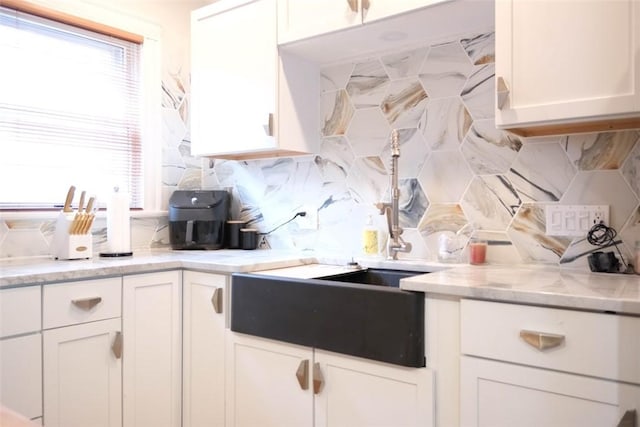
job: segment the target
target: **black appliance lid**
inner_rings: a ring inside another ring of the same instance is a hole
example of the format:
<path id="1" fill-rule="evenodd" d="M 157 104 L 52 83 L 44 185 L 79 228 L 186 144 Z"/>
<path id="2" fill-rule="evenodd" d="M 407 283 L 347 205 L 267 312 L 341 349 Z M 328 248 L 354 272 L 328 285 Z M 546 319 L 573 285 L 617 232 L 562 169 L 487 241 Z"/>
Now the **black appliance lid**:
<path id="1" fill-rule="evenodd" d="M 213 208 L 218 206 L 218 205 L 226 203 L 229 197 L 228 191 L 223 190 L 176 190 L 171 196 L 169 202 L 170 208 L 187 209 L 192 209 Z"/>

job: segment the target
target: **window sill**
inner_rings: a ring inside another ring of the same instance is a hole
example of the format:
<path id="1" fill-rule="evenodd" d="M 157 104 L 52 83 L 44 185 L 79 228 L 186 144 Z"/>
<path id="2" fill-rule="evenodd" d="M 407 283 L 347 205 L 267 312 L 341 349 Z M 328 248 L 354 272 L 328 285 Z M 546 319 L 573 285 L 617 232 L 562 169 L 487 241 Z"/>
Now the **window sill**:
<path id="1" fill-rule="evenodd" d="M 14 211 L 10 212 L 0 212 L 0 221 L 31 220 L 41 220 L 43 221 L 56 219 L 60 211 Z M 168 216 L 168 211 L 134 210 L 130 211 L 130 218 L 147 218 Z M 96 213 L 96 218 L 106 218 L 106 211 L 100 211 Z"/>

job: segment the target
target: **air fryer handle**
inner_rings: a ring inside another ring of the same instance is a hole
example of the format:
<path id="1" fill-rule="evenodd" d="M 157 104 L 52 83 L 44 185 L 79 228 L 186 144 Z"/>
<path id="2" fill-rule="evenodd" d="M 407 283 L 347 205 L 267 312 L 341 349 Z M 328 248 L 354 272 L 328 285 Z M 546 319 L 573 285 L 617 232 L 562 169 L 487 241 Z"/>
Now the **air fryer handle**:
<path id="1" fill-rule="evenodd" d="M 193 225 L 194 221 L 192 220 L 188 220 L 186 226 L 186 230 L 185 243 L 189 244 L 194 242 L 193 241 Z"/>

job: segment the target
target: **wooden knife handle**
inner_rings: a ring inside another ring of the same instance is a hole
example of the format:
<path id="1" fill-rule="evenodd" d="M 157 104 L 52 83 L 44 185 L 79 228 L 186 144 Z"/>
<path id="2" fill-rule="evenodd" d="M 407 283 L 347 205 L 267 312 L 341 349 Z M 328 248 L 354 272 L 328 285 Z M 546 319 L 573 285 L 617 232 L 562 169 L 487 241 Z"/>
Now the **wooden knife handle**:
<path id="1" fill-rule="evenodd" d="M 71 204 L 74 196 L 75 190 L 75 186 L 71 185 L 69 189 L 66 198 L 65 203 L 63 208 L 63 212 L 72 212 Z"/>
<path id="2" fill-rule="evenodd" d="M 95 199 L 94 197 L 90 197 L 88 202 L 87 205 L 85 212 L 87 213 L 91 213 L 92 212 Z"/>
<path id="3" fill-rule="evenodd" d="M 81 194 L 78 206 L 77 212 L 81 212 L 83 210 L 85 201 L 86 191 L 82 191 Z"/>

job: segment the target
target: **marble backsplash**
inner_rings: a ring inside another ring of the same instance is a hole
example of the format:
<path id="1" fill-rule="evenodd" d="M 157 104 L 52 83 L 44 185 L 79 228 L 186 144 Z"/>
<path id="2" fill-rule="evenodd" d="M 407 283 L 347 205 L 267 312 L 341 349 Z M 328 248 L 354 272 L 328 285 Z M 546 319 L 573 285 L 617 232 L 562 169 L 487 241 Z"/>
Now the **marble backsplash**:
<path id="1" fill-rule="evenodd" d="M 399 165 L 401 196 L 400 221 L 405 230 L 403 238 L 413 244 L 413 251 L 400 257 L 437 261 L 439 238 L 445 234 L 464 248 L 470 237 L 476 236 L 489 240 L 488 261 L 509 264 L 530 263 L 559 264 L 588 270 L 585 254 L 595 249 L 584 239 L 546 236 L 544 208 L 549 204 L 610 204 L 610 221 L 622 241 L 618 248 L 628 260 L 636 240 L 640 240 L 640 130 L 531 139 L 519 137 L 494 129 L 494 34 L 490 32 L 411 49 L 335 65 L 322 70 L 321 117 L 321 152 L 314 156 L 237 162 L 190 157 L 188 85 L 175 75 L 163 80 L 163 201 L 176 189 L 227 189 L 233 193 L 232 218 L 246 220 L 263 232 L 278 229 L 266 237 L 269 247 L 317 250 L 341 256 L 361 256 L 361 231 L 369 214 L 384 235 L 386 223 L 373 204 L 389 199 L 389 135 L 393 127 L 400 130 L 401 155 Z M 0 221 L 0 258 L 47 255 L 53 231 L 53 221 Z M 132 219 L 132 249 L 168 248 L 167 215 Z M 305 207 L 318 211 L 318 230 L 303 230 L 295 220 L 277 229 Z M 97 221 L 93 231 L 96 253 L 106 242 L 105 220 Z M 459 260 L 466 262 L 465 250 Z"/>

